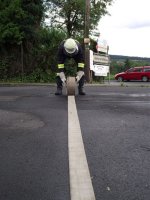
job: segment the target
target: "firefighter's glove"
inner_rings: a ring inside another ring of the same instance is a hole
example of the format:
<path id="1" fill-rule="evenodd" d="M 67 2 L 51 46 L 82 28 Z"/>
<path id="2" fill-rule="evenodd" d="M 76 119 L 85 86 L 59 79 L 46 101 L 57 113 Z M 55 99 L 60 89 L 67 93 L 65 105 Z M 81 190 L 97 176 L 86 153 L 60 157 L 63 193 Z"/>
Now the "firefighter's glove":
<path id="1" fill-rule="evenodd" d="M 58 75 L 63 83 L 63 85 L 66 81 L 66 78 L 64 72 L 60 72 L 59 74 L 58 72 Z"/>
<path id="2" fill-rule="evenodd" d="M 83 75 L 84 77 L 84 71 L 78 71 L 77 74 L 76 78 L 77 84 L 79 82 L 82 77 Z"/>

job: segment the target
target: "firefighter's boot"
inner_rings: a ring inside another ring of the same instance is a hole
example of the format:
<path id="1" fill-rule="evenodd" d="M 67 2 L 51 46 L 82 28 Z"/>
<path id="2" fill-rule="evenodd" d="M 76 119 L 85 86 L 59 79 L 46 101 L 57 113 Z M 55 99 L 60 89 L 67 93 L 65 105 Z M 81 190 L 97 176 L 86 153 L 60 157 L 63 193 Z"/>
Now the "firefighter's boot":
<path id="1" fill-rule="evenodd" d="M 82 76 L 82 77 L 79 82 L 78 90 L 78 94 L 81 95 L 85 95 L 86 94 L 83 90 L 84 87 L 82 86 L 84 86 L 85 76 Z"/>
<path id="2" fill-rule="evenodd" d="M 62 95 L 62 91 L 63 87 L 62 82 L 59 76 L 57 76 L 56 79 L 57 87 L 57 91 L 56 89 L 55 95 Z"/>

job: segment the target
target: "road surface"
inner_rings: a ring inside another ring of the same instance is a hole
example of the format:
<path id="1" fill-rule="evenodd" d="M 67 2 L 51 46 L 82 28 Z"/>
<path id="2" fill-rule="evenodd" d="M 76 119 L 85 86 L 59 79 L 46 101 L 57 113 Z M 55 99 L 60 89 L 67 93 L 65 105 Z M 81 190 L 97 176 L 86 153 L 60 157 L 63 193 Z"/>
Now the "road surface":
<path id="1" fill-rule="evenodd" d="M 54 95 L 55 91 L 55 86 L 32 86 L 2 87 L 1 85 L 0 90 L 0 200 L 68 200 L 73 199 L 70 189 L 69 144 L 69 132 L 68 107 L 68 99 L 66 95 L 60 97 Z M 95 199 L 100 200 L 149 200 L 150 192 L 150 127 L 149 119 L 150 113 L 150 88 L 141 86 L 127 87 L 103 85 L 105 86 L 85 86 L 87 96 L 76 96 L 75 101 L 80 128 L 81 137 L 78 137 L 82 140 L 86 158 L 91 181 L 94 193 Z M 79 192 L 84 194 L 84 188 Z M 70 112 L 73 112 L 70 108 Z M 82 162 L 82 158 L 79 162 Z"/>

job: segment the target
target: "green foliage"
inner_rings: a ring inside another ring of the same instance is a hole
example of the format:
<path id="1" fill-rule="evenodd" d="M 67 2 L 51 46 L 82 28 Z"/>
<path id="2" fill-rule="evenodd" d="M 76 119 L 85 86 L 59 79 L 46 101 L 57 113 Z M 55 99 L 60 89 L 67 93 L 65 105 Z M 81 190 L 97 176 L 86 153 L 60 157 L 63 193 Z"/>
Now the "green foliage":
<path id="1" fill-rule="evenodd" d="M 72 36 L 76 37 L 78 35 L 82 35 L 83 37 L 84 29 L 85 9 L 85 0 L 64 0 L 60 1 L 56 0 L 47 0 L 46 3 L 47 9 L 49 9 L 49 11 L 50 25 L 53 26 L 61 28 L 66 30 L 67 34 L 67 36 Z M 95 0 L 91 0 L 90 5 L 91 3 L 90 16 L 90 29 L 93 30 L 97 25 L 99 21 L 103 15 L 107 14 L 107 6 L 111 4 L 113 0 L 100 0 L 95 3 Z"/>
<path id="2" fill-rule="evenodd" d="M 125 71 L 133 66 L 133 62 L 128 58 L 127 58 L 124 63 L 124 69 Z"/>
<path id="3" fill-rule="evenodd" d="M 9 58 L 6 57 L 5 59 L 1 59 L 0 62 L 0 78 L 3 79 L 7 78 L 7 74 L 9 66 Z"/>
<path id="4" fill-rule="evenodd" d="M 40 25 L 43 15 L 43 11 L 44 9 L 42 0 L 36 1 L 15 0 L 4 0 L 6 1 L 0 0 L 0 43 L 19 44 L 20 44 L 22 40 L 27 40 L 31 39 L 33 40 L 35 38 L 36 32 Z"/>
<path id="5" fill-rule="evenodd" d="M 20 6 L 20 2 L 19 0 L 9 1 L 3 1 L 1 0 L 0 3 L 0 43 L 12 43 L 10 44 L 16 43 L 20 43 L 23 37 L 23 32 L 21 32 L 20 28 L 17 23 L 24 17 L 24 13 Z"/>
<path id="6" fill-rule="evenodd" d="M 44 70 L 40 68 L 36 68 L 33 72 L 28 75 L 24 76 L 23 78 L 23 82 L 38 82 L 42 83 L 49 82 L 54 82 L 55 78 L 55 73 L 54 73 L 51 71 L 44 71 Z"/>
<path id="7" fill-rule="evenodd" d="M 24 72 L 28 72 L 32 69 L 33 71 L 36 64 L 35 58 L 32 55 L 35 47 L 38 40 L 38 30 L 39 30 L 41 26 L 40 25 L 43 15 L 44 8 L 43 7 L 43 1 L 41 0 L 36 1 L 18 0 L 0 0 L 0 48 L 1 60 L 5 60 L 5 58 L 10 57 L 15 57 L 15 59 L 10 61 L 9 64 L 8 71 L 9 75 L 15 75 L 22 71 L 22 60 L 24 65 L 23 68 Z M 21 49 L 22 46 L 22 51 Z"/>
<path id="8" fill-rule="evenodd" d="M 25 40 L 32 40 L 32 42 L 36 41 L 37 39 L 37 32 L 40 28 L 41 21 L 43 17 L 44 13 L 43 1 L 42 0 L 34 1 L 30 1 L 22 0 L 21 3 L 21 7 L 25 14 L 24 17 L 19 23 L 21 27 L 21 30 L 24 32 L 25 36 Z"/>
<path id="9" fill-rule="evenodd" d="M 38 68 L 37 67 L 34 71 L 27 75 L 20 75 L 13 77 L 6 77 L 8 76 L 1 78 L 0 76 L 0 82 L 10 82 L 17 83 L 15 82 L 20 83 L 20 82 L 27 83 L 42 83 L 55 82 L 55 77 L 56 77 L 54 72 L 50 71 L 43 71 L 42 69 Z"/>
<path id="10" fill-rule="evenodd" d="M 11 77 L 11 73 L 9 73 L 10 71 L 11 66 L 14 59 L 14 57 L 13 56 L 9 56 L 1 57 L 0 55 L 0 79 L 4 80 L 10 78 Z"/>
<path id="11" fill-rule="evenodd" d="M 62 31 L 54 28 L 48 29 L 50 28 L 41 28 L 40 32 L 39 30 L 39 36 L 38 45 L 36 45 L 35 49 L 34 47 L 33 56 L 37 58 L 37 66 L 43 69 L 44 70 L 51 69 L 52 71 L 56 71 L 56 64 L 57 60 L 56 56 L 57 56 L 58 47 L 60 43 L 66 36 L 65 32 Z"/>

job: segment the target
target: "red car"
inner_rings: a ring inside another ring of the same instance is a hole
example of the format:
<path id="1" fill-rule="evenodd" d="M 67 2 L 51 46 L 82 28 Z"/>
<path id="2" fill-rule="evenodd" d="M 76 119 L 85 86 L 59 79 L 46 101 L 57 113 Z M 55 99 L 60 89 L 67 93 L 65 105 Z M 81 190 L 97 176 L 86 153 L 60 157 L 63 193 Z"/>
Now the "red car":
<path id="1" fill-rule="evenodd" d="M 140 66 L 142 67 L 137 67 L 131 68 L 124 72 L 119 73 L 115 75 L 115 79 L 119 81 L 123 81 L 127 80 L 125 81 L 136 80 L 140 80 L 144 82 L 146 82 L 150 80 L 150 66 Z"/>

